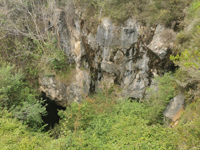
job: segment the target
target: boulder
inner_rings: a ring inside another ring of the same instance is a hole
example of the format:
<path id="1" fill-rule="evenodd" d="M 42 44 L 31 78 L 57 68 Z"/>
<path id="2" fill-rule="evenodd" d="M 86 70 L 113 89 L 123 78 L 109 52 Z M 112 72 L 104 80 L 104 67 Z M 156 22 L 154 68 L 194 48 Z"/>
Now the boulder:
<path id="1" fill-rule="evenodd" d="M 170 120 L 174 122 L 177 121 L 177 120 L 180 116 L 184 109 L 184 99 L 185 99 L 183 94 L 180 94 L 178 95 L 172 99 L 166 108 L 163 114 L 164 114 L 165 120 Z"/>
<path id="2" fill-rule="evenodd" d="M 169 50 L 173 48 L 173 46 L 176 36 L 176 34 L 172 29 L 166 28 L 162 25 L 159 24 L 156 28 L 153 38 L 153 39 L 149 45 L 148 46 L 150 49 L 160 57 L 160 59 L 164 59 L 169 52 Z"/>

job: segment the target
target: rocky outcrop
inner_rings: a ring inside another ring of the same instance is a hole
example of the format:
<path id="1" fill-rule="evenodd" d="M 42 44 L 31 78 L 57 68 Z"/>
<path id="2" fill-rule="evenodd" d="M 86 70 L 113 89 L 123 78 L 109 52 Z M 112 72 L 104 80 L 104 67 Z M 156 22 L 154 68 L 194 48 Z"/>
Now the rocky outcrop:
<path id="1" fill-rule="evenodd" d="M 166 57 L 170 52 L 170 51 L 173 47 L 173 46 L 176 36 L 175 32 L 172 29 L 166 28 L 163 26 L 159 24 L 156 28 L 153 38 L 152 42 L 147 46 L 152 50 L 152 51 L 158 55 L 160 59 L 165 59 Z"/>
<path id="2" fill-rule="evenodd" d="M 96 28 L 96 33 L 92 33 L 90 29 L 86 24 L 88 20 L 84 20 L 81 16 L 81 13 L 76 10 L 73 7 L 66 10 L 70 11 L 68 12 L 58 10 L 56 14 L 57 29 L 59 27 L 59 40 L 61 45 L 70 59 L 76 63 L 76 74 L 74 74 L 76 80 L 69 85 L 56 81 L 56 78 L 50 77 L 42 77 L 40 80 L 41 87 L 39 88 L 48 96 L 62 105 L 72 101 L 80 101 L 83 95 L 87 95 L 95 91 L 100 88 L 103 88 L 103 85 L 109 86 L 115 83 L 123 89 L 121 95 L 123 96 L 127 96 L 134 99 L 139 99 L 143 98 L 147 86 L 151 85 L 151 80 L 154 75 L 161 75 L 166 70 L 170 69 L 172 64 L 169 59 L 170 54 L 170 50 L 173 46 L 175 32 L 170 29 L 166 29 L 163 25 L 158 25 L 153 32 L 151 39 L 145 44 L 145 35 L 141 34 L 142 27 L 140 25 L 136 20 L 130 19 L 122 26 L 115 26 L 110 19 L 106 18 L 102 19 L 101 24 Z M 170 43 L 166 46 L 166 39 L 170 39 Z M 165 37 L 167 35 L 171 37 Z"/>
<path id="3" fill-rule="evenodd" d="M 88 72 L 84 70 L 76 69 L 77 70 L 75 74 L 75 71 L 73 76 L 70 77 L 72 78 L 70 82 L 68 80 L 68 83 L 61 81 L 54 76 L 50 75 L 39 78 L 40 87 L 40 91 L 44 92 L 47 95 L 45 96 L 56 102 L 58 105 L 63 106 L 64 106 L 73 101 L 80 102 L 80 100 L 84 97 L 88 96 L 89 92 L 91 79 L 89 74 Z"/>
<path id="4" fill-rule="evenodd" d="M 169 120 L 176 124 L 177 124 L 177 121 L 179 118 L 184 109 L 184 99 L 185 99 L 183 94 L 180 94 L 178 95 L 172 99 L 166 108 L 163 114 L 165 118 L 165 120 Z"/>

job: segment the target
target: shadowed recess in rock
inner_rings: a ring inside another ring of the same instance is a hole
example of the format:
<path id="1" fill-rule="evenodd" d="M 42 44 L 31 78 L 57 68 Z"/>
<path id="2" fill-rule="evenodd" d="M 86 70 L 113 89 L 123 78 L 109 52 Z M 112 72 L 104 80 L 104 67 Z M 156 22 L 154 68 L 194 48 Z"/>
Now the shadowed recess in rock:
<path id="1" fill-rule="evenodd" d="M 139 98 L 129 97 L 130 102 L 134 102 L 135 101 L 139 103 L 140 101 L 140 99 Z"/>
<path id="2" fill-rule="evenodd" d="M 46 132 L 47 131 L 50 129 L 54 128 L 55 124 L 59 124 L 59 120 L 60 118 L 58 114 L 58 110 L 65 110 L 66 108 L 56 104 L 56 103 L 47 97 L 46 96 L 46 95 L 43 91 L 42 93 L 42 97 L 45 101 L 46 100 L 44 104 L 45 106 L 46 104 L 46 107 L 47 115 L 42 118 L 45 124 L 47 124 L 47 126 L 45 128 Z"/>

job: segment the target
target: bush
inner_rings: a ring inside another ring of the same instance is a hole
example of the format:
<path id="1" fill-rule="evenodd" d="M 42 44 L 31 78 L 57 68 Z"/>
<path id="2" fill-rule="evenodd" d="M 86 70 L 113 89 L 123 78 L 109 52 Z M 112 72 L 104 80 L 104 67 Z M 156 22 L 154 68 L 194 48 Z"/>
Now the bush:
<path id="1" fill-rule="evenodd" d="M 200 120 L 199 115 L 200 117 L 199 111 L 200 113 L 199 104 L 200 106 L 200 101 L 199 97 L 195 97 L 193 102 L 187 105 L 185 112 L 183 113 L 181 118 L 180 121 L 179 125 L 176 127 L 175 131 L 179 134 L 179 138 L 178 143 L 180 149 L 198 149 L 200 145 L 199 140 L 200 142 Z"/>
<path id="2" fill-rule="evenodd" d="M 0 106 L 11 108 L 11 106 L 19 104 L 20 100 L 16 98 L 18 97 L 18 93 L 22 85 L 22 78 L 23 76 L 21 71 L 19 71 L 13 74 L 12 71 L 14 70 L 14 66 L 12 66 L 9 64 L 4 63 L 1 67 L 0 65 L 0 91 L 1 95 L 0 100 Z"/>
<path id="3" fill-rule="evenodd" d="M 68 149 L 74 148 L 75 149 L 150 149 L 176 149 L 176 143 L 172 143 L 176 138 L 172 130 L 165 128 L 161 125 L 157 125 L 149 126 L 148 123 L 149 122 L 146 118 L 150 111 L 152 111 L 150 107 L 146 107 L 146 105 L 141 103 L 126 101 L 122 100 L 114 104 L 113 109 L 101 112 L 94 112 L 94 107 L 87 107 L 88 109 L 84 111 L 80 108 L 86 108 L 87 102 L 85 102 L 74 107 L 75 105 L 70 108 L 71 112 L 68 111 L 64 112 L 65 116 L 71 116 L 70 118 L 62 121 L 61 129 L 62 128 L 60 139 L 63 135 L 67 139 L 66 144 L 68 147 Z M 85 127 L 86 128 L 81 128 L 82 122 L 89 121 Z M 103 101 L 97 105 L 102 105 L 107 102 L 105 97 Z M 76 127 L 77 122 L 79 124 L 79 128 L 69 128 L 72 127 Z M 79 118 L 72 121 L 72 117 Z M 72 112 L 76 112 L 72 116 Z M 76 117 L 81 115 L 83 117 Z M 87 116 L 86 118 L 83 116 Z M 92 100 L 95 101 L 95 99 Z"/>
<path id="4" fill-rule="evenodd" d="M 0 140 L 0 149 L 7 150 L 13 150 L 32 149 L 47 149 L 50 139 L 47 135 L 48 134 L 37 133 L 29 131 L 26 126 L 22 124 L 22 122 L 14 118 L 10 118 L 9 116 L 11 115 L 8 111 L 0 109 L 0 127 L 1 125 L 0 132 L 1 135 Z"/>
<path id="5" fill-rule="evenodd" d="M 23 82 L 23 75 L 20 70 L 18 72 L 14 70 L 14 66 L 12 66 L 9 64 L 4 63 L 0 68 L 0 94 L 1 92 L 0 99 L 0 107 L 4 107 L 6 108 L 13 113 L 15 117 L 23 121 L 29 125 L 31 127 L 35 129 L 39 129 L 41 127 L 42 123 L 43 122 L 41 118 L 46 112 L 46 110 L 44 106 L 42 106 L 42 101 L 38 101 L 36 98 L 37 94 L 36 91 L 33 90 L 27 85 Z"/>
<path id="6" fill-rule="evenodd" d="M 166 74 L 162 77 L 156 77 L 155 80 L 155 82 L 158 84 L 156 85 L 158 88 L 156 92 L 154 88 L 151 88 L 147 90 L 150 95 L 147 100 L 145 100 L 148 107 L 150 107 L 151 110 L 148 116 L 150 121 L 149 123 L 151 124 L 154 123 L 163 123 L 163 112 L 167 105 L 170 101 L 173 97 L 174 98 L 176 90 L 175 87 L 176 86 L 175 82 L 175 78 L 174 78 L 172 73 L 164 73 Z"/>
<path id="7" fill-rule="evenodd" d="M 94 118 L 95 116 L 99 114 L 108 113 L 114 109 L 113 106 L 114 108 L 115 101 L 110 97 L 114 96 L 112 94 L 108 95 L 105 95 L 109 93 L 101 92 L 100 92 L 96 95 L 90 96 L 80 103 L 74 102 L 65 110 L 67 111 L 59 111 L 59 114 L 62 119 L 61 124 L 63 125 L 62 129 L 65 130 L 70 130 L 74 132 L 75 132 L 78 130 L 83 130 L 87 129 L 90 124 L 90 123 Z"/>

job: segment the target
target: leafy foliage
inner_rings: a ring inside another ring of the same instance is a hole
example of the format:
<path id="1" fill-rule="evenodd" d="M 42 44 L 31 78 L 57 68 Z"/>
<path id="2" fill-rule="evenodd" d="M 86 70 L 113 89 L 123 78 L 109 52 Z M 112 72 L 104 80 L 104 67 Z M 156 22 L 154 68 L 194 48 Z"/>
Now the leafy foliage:
<path id="1" fill-rule="evenodd" d="M 1 136 L 0 145 L 0 149 L 68 149 L 186 149 L 198 147 L 199 141 L 199 99 L 198 97 L 196 103 L 191 104 L 186 110 L 178 126 L 174 128 L 167 128 L 164 126 L 156 123 L 149 125 L 149 120 L 148 116 L 153 110 L 145 104 L 121 99 L 116 102 L 114 99 L 108 99 L 104 92 L 90 98 L 89 100 L 79 104 L 75 103 L 65 111 L 60 111 L 60 115 L 63 119 L 61 120 L 59 125 L 50 132 L 58 135 L 52 135 L 57 139 L 52 139 L 45 133 L 37 133 L 27 130 L 23 124 L 15 119 L 4 109 L 0 109 L 0 126 L 1 124 L 0 132 Z M 108 105 L 108 108 L 104 107 Z M 156 114 L 156 111 L 152 112 Z"/>
<path id="2" fill-rule="evenodd" d="M 185 111 L 180 120 L 180 124 L 176 129 L 180 136 L 180 140 L 178 141 L 180 149 L 199 149 L 200 145 L 199 140 L 199 126 L 200 128 L 199 119 L 199 99 L 200 95 L 199 78 L 200 57 L 199 48 L 200 48 L 199 41 L 200 30 L 199 23 L 200 19 L 199 17 L 200 3 L 198 0 L 194 0 L 191 4 L 188 10 L 188 13 L 185 19 L 185 29 L 181 31 L 177 38 L 177 46 L 176 50 L 178 50 L 178 55 L 171 56 L 171 60 L 175 63 L 181 67 L 176 71 L 175 76 L 175 81 L 179 90 L 185 93 L 186 98 L 185 103 L 186 103 L 186 107 Z"/>
<path id="3" fill-rule="evenodd" d="M 177 48 L 179 52 L 177 55 L 169 57 L 175 62 L 173 63 L 175 63 L 180 66 L 180 69 L 177 71 L 175 76 L 176 80 L 175 80 L 180 90 L 186 93 L 187 93 L 187 95 L 188 99 L 192 99 L 196 96 L 200 96 L 199 89 L 200 77 L 199 79 L 200 58 L 200 46 L 199 41 L 200 29 L 199 24 L 200 20 L 199 13 L 200 12 L 199 1 L 193 1 L 188 10 L 188 14 L 185 19 L 186 28 L 178 35 L 177 46 L 178 44 Z M 190 24 L 187 23 L 190 22 Z"/>
<path id="4" fill-rule="evenodd" d="M 11 106 L 16 104 L 19 103 L 19 99 L 13 99 L 16 98 L 18 94 L 18 90 L 20 90 L 22 82 L 20 82 L 22 78 L 22 73 L 20 71 L 17 73 L 13 75 L 12 72 L 14 66 L 6 65 L 8 64 L 3 64 L 0 68 L 0 94 L 1 92 L 0 99 L 0 105 L 4 107 L 8 107 L 10 108 Z"/>
<path id="5" fill-rule="evenodd" d="M 150 93 L 149 98 L 145 100 L 147 104 L 152 110 L 149 114 L 150 123 L 152 123 L 157 122 L 162 124 L 163 122 L 163 112 L 167 105 L 170 101 L 175 95 L 176 90 L 175 89 L 176 83 L 175 85 L 175 80 L 172 74 L 173 73 L 167 73 L 162 77 L 156 77 L 154 82 L 156 83 L 158 88 L 154 87 L 148 89 L 147 92 L 148 93 Z"/>
<path id="6" fill-rule="evenodd" d="M 29 132 L 31 131 L 27 130 L 26 126 L 22 124 L 23 123 L 19 121 L 16 119 L 8 117 L 12 115 L 7 111 L 5 110 L 0 109 L 0 127 L 1 125 L 0 132 L 1 135 L 0 140 L 0 149 L 9 150 L 14 149 L 12 150 L 29 149 L 41 149 L 46 147 L 45 144 L 46 142 L 50 140 L 50 139 L 47 135 L 39 133 Z"/>
<path id="7" fill-rule="evenodd" d="M 62 120 L 60 126 L 61 130 L 59 134 L 60 134 L 60 138 L 64 137 L 68 138 L 65 145 L 69 149 L 73 148 L 78 149 L 150 149 L 176 149 L 177 147 L 176 143 L 172 141 L 177 139 L 173 130 L 170 129 L 158 124 L 148 125 L 149 120 L 146 118 L 151 110 L 151 107 L 148 107 L 144 104 L 122 100 L 115 103 L 111 109 L 98 112 L 98 110 L 95 114 L 94 110 L 103 105 L 107 105 L 106 97 L 102 97 L 99 94 L 98 98 L 103 98 L 99 105 L 95 107 L 91 107 L 87 110 L 91 104 L 87 102 L 77 105 L 75 104 L 65 112 L 60 112 L 60 115 L 66 119 Z M 81 113 L 81 109 L 82 107 L 87 109 L 85 113 Z M 82 128 L 83 123 L 88 124 Z M 97 99 L 93 99 L 94 102 Z M 75 118 L 73 120 L 69 118 Z"/>
<path id="8" fill-rule="evenodd" d="M 13 112 L 14 116 L 19 119 L 25 121 L 23 122 L 29 124 L 30 127 L 37 129 L 41 126 L 43 121 L 42 120 L 40 116 L 45 115 L 46 111 L 45 107 L 42 106 L 42 101 L 38 101 L 36 98 L 37 94 L 36 91 L 33 90 L 22 81 L 23 77 L 22 71 L 14 72 L 14 66 L 4 63 L 0 68 L 0 107 L 4 107 Z"/>

